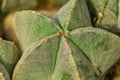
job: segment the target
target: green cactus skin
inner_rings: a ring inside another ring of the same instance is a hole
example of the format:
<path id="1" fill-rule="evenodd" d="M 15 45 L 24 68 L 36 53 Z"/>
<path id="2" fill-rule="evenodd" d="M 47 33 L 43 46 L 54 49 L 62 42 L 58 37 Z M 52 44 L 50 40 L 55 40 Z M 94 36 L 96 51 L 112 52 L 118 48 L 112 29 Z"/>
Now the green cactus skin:
<path id="1" fill-rule="evenodd" d="M 91 23 L 89 14 L 87 6 L 85 1 L 80 1 L 82 0 L 78 1 L 80 0 L 71 0 L 63 7 L 65 8 L 61 8 L 58 12 L 55 17 L 58 19 L 61 24 L 61 25 L 63 29 L 71 31 L 71 30 L 81 27 L 91 26 Z"/>
<path id="2" fill-rule="evenodd" d="M 33 43 L 43 38 L 54 34 L 58 32 L 60 29 L 56 24 L 52 24 L 53 21 L 54 23 L 53 19 L 47 17 L 41 14 L 35 13 L 33 10 L 32 12 L 30 11 L 26 12 L 28 11 L 24 11 L 19 14 L 17 14 L 15 20 L 16 24 L 14 25 L 19 26 L 17 25 L 22 26 L 18 28 L 20 29 L 15 28 L 17 29 L 17 34 L 18 32 L 17 36 L 19 36 L 18 39 L 20 42 L 20 44 L 22 48 L 23 52 Z M 20 20 L 20 18 L 24 19 L 24 21 L 22 20 Z M 30 32 L 31 33 L 26 33 L 26 32 Z M 22 33 L 21 31 L 22 29 Z M 20 21 L 17 21 L 18 20 Z M 19 34 L 20 33 L 22 34 Z"/>
<path id="3" fill-rule="evenodd" d="M 0 39 L 0 63 L 5 67 L 11 77 L 12 75 L 12 73 L 15 66 L 20 57 L 20 54 L 18 50 L 14 44 L 15 43 L 13 43 L 9 41 L 7 41 Z"/>
<path id="4" fill-rule="evenodd" d="M 2 3 L 2 7 L 1 5 L 2 12 L 6 12 L 4 13 L 18 10 L 28 9 L 35 8 L 37 5 L 37 0 L 3 0 Z"/>
<path id="5" fill-rule="evenodd" d="M 12 79 L 15 80 L 103 80 L 106 72 L 120 57 L 120 48 L 119 50 L 120 44 L 120 38 L 117 36 L 111 33 L 101 29 L 97 28 L 90 27 L 91 25 L 90 19 L 85 1 L 86 0 L 70 0 L 66 5 L 62 7 L 62 8 L 55 17 L 55 19 L 50 18 L 50 17 L 31 11 L 27 11 L 17 12 L 15 18 L 16 32 L 22 48 L 23 50 L 23 54 L 21 58 L 15 68 Z M 78 8 L 80 12 L 77 11 Z"/>
<path id="6" fill-rule="evenodd" d="M 4 66 L 0 63 L 0 80 L 10 80 L 9 74 L 8 73 Z"/>
<path id="7" fill-rule="evenodd" d="M 119 12 L 120 8 L 119 10 L 120 5 L 120 1 L 118 0 L 87 0 L 88 6 L 90 10 L 91 16 L 92 14 L 93 23 L 95 26 L 100 27 L 115 33 L 120 33 L 120 23 L 119 25 L 120 22 L 120 18 L 119 20 L 120 17 Z"/>

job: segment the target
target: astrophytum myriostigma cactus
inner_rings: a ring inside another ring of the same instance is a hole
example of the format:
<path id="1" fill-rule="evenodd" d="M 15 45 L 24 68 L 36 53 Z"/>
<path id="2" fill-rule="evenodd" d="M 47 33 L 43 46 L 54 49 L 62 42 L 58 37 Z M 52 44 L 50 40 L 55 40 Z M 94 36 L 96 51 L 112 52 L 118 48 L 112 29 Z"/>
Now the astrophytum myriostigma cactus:
<path id="1" fill-rule="evenodd" d="M 9 73 L 9 77 L 11 78 L 13 70 L 17 62 L 20 57 L 20 54 L 18 50 L 14 44 L 13 42 L 7 41 L 0 39 L 0 80 L 9 80 L 7 77 L 8 77 L 8 73 Z M 2 73 L 4 77 L 5 75 L 6 78 L 5 79 L 1 79 L 1 75 Z"/>
<path id="2" fill-rule="evenodd" d="M 2 1 L 1 6 L 2 13 L 3 12 L 9 12 L 19 10 L 28 9 L 35 8 L 37 5 L 37 0 L 0 0 Z"/>
<path id="3" fill-rule="evenodd" d="M 93 23 L 95 26 L 103 28 L 115 33 L 120 33 L 120 8 L 119 10 L 120 6 L 120 1 L 118 0 L 87 0 L 88 6 L 90 10 L 91 15 L 93 20 Z"/>
<path id="4" fill-rule="evenodd" d="M 104 76 L 107 71 L 120 57 L 120 48 L 119 50 L 120 44 L 120 38 L 117 36 L 111 33 L 101 29 L 92 27 L 89 14 L 85 0 L 71 0 L 64 6 L 63 6 L 54 18 L 49 17 L 42 14 L 37 13 L 33 11 L 27 11 L 17 12 L 15 16 L 15 23 L 17 36 L 23 51 L 22 57 L 21 58 L 15 68 L 13 76 L 13 80 L 103 80 Z"/>

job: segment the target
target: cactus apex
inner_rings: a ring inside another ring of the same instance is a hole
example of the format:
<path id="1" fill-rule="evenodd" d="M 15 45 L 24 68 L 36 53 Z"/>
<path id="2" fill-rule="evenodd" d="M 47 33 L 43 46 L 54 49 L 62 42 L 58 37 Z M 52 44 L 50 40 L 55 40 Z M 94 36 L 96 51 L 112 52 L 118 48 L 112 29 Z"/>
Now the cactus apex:
<path id="1" fill-rule="evenodd" d="M 65 36 L 69 35 L 70 33 L 71 32 L 67 31 L 65 32 Z"/>

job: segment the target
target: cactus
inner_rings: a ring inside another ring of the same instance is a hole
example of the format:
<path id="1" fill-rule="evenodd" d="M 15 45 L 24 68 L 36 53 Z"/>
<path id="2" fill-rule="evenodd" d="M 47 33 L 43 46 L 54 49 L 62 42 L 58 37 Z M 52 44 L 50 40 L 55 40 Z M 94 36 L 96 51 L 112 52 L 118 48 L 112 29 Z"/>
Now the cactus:
<path id="1" fill-rule="evenodd" d="M 19 10 L 28 9 L 35 8 L 37 5 L 37 0 L 2 0 L 1 7 L 2 12 L 9 12 Z"/>
<path id="2" fill-rule="evenodd" d="M 20 54 L 17 48 L 16 48 L 16 46 L 14 45 L 15 44 L 9 41 L 5 41 L 5 40 L 0 39 L 0 70 L 3 68 L 3 71 L 5 71 L 5 73 L 7 72 L 5 70 L 7 70 L 8 73 L 9 73 L 10 77 L 12 76 L 13 70 L 19 58 L 20 58 Z M 2 67 L 2 64 L 4 67 Z M 5 67 L 5 70 L 4 70 L 4 67 Z M 8 79 L 5 79 L 5 80 L 8 80 Z M 4 74 L 7 75 L 7 74 Z"/>
<path id="3" fill-rule="evenodd" d="M 119 50 L 120 44 L 120 38 L 117 36 L 113 34 L 102 29 L 92 27 L 89 14 L 85 0 L 70 0 L 66 5 L 61 8 L 54 18 L 32 11 L 27 11 L 17 12 L 15 16 L 15 23 L 17 36 L 19 41 L 22 48 L 23 53 L 21 58 L 15 68 L 13 75 L 13 80 L 103 80 L 105 75 L 108 70 L 120 57 L 119 52 L 120 54 L 120 48 Z"/>
<path id="4" fill-rule="evenodd" d="M 8 73 L 4 66 L 0 63 L 0 80 L 10 80 L 9 74 Z"/>
<path id="5" fill-rule="evenodd" d="M 120 5 L 119 0 L 87 0 L 89 6 L 87 7 L 89 7 L 92 18 L 93 24 L 98 27 L 100 27 L 115 33 L 120 33 L 120 26 L 119 22 L 120 24 L 119 9 L 120 11 L 119 7 Z"/>

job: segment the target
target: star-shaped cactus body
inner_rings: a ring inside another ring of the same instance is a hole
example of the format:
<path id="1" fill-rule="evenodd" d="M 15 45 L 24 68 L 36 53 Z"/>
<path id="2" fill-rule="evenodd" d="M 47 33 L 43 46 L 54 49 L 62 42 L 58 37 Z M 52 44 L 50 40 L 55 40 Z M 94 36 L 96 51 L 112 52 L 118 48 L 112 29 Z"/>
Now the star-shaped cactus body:
<path id="1" fill-rule="evenodd" d="M 23 54 L 14 71 L 13 78 L 13 80 L 96 80 L 103 79 L 106 72 L 120 57 L 120 48 L 119 50 L 120 45 L 120 41 L 119 37 L 113 34 L 101 29 L 92 27 L 87 7 L 85 0 L 70 0 L 66 5 L 61 8 L 57 15 L 53 18 L 31 11 L 27 11 L 17 12 L 15 18 L 15 22 L 17 35 L 21 45 L 23 52 Z"/>

